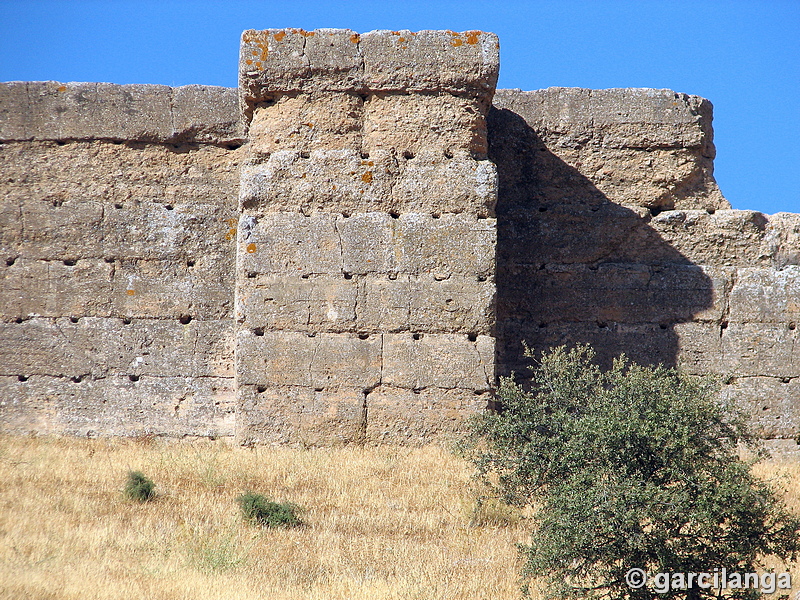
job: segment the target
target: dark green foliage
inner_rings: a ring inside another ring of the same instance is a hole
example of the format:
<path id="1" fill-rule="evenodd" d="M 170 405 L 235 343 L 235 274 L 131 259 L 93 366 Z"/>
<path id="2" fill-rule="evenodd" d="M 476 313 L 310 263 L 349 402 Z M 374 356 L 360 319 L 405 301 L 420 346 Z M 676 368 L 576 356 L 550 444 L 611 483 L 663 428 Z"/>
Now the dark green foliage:
<path id="1" fill-rule="evenodd" d="M 302 521 L 295 515 L 300 508 L 291 503 L 278 503 L 270 501 L 260 494 L 246 493 L 236 499 L 246 520 L 259 525 L 269 527 L 294 527 L 302 525 Z"/>
<path id="2" fill-rule="evenodd" d="M 155 497 L 155 483 L 139 471 L 129 471 L 124 490 L 125 497 L 135 501 L 142 502 L 152 501 Z"/>
<path id="3" fill-rule="evenodd" d="M 686 376 L 670 369 L 637 366 L 621 356 L 606 373 L 592 363 L 594 352 L 584 345 L 569 351 L 561 347 L 544 356 L 534 370 L 529 392 L 509 379 L 502 380 L 499 392 L 502 411 L 479 416 L 475 421 L 471 456 L 483 477 L 492 482 L 505 503 L 535 508 L 535 525 L 530 546 L 520 547 L 526 558 L 523 573 L 526 591 L 534 578 L 546 597 L 638 599 L 683 597 L 695 599 L 716 596 L 719 590 L 696 588 L 659 594 L 652 589 L 629 589 L 623 577 L 634 566 L 652 574 L 664 572 L 708 572 L 725 567 L 730 572 L 755 572 L 760 557 L 770 555 L 793 560 L 800 545 L 800 520 L 789 513 L 771 488 L 750 474 L 750 465 L 739 458 L 737 444 L 754 444 L 742 418 L 715 401 L 716 381 Z M 718 597 L 753 596 L 753 590 L 726 589 Z"/>

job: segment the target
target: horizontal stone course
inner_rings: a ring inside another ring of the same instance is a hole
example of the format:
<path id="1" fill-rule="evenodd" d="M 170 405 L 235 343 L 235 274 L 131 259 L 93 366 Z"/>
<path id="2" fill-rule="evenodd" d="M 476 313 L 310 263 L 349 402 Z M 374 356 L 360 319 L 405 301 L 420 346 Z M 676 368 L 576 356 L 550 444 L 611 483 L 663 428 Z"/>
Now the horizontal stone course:
<path id="1" fill-rule="evenodd" d="M 0 83 L 0 141 L 45 140 L 110 140 L 167 143 L 241 144 L 244 140 L 239 122 L 236 90 L 222 87 L 194 85 L 172 88 L 160 85 L 121 85 L 106 83 L 64 83 L 49 81 Z"/>
<path id="2" fill-rule="evenodd" d="M 383 151 L 369 153 L 366 159 L 354 150 L 314 150 L 305 159 L 301 152 L 281 150 L 270 155 L 266 162 L 247 165 L 243 167 L 240 201 L 245 208 L 258 212 L 294 211 L 359 212 L 364 211 L 450 213 L 468 212 L 481 217 L 493 217 L 496 199 L 497 179 L 495 168 L 489 161 L 476 160 L 469 156 L 460 156 L 456 159 L 448 158 L 442 153 L 422 152 L 406 159 L 402 155 Z"/>
<path id="3" fill-rule="evenodd" d="M 4 341 L 0 348 L 0 376 L 19 376 L 44 375 L 79 380 L 117 375 L 164 377 L 233 377 L 233 345 L 232 324 L 229 320 L 195 321 L 185 324 L 175 320 L 133 319 L 127 324 L 121 319 L 81 317 L 75 322 L 68 318 L 48 319 L 36 317 L 19 323 L 13 322 L 0 323 L 0 337 Z"/>
<path id="4" fill-rule="evenodd" d="M 202 320 L 231 318 L 233 310 L 232 274 L 221 272 L 220 265 L 199 261 L 193 266 L 172 260 L 154 261 L 87 259 L 72 261 L 51 260 L 47 261 L 19 258 L 10 266 L 0 263 L 3 285 L 0 289 L 0 321 L 33 315 L 44 317 L 65 317 L 69 316 L 176 319 L 185 316 Z"/>
<path id="5" fill-rule="evenodd" d="M 336 213 L 317 213 L 307 216 L 297 213 L 269 213 L 259 217 L 243 216 L 240 220 L 237 243 L 243 251 L 239 252 L 237 269 L 250 274 L 290 274 L 294 275 L 335 274 L 403 273 L 413 275 L 429 273 L 445 279 L 453 274 L 489 278 L 494 274 L 494 251 L 496 235 L 493 219 L 479 219 L 469 215 L 442 214 L 439 219 L 431 215 L 413 213 L 401 214 L 394 218 L 387 213 L 367 212 L 346 217 Z"/>
<path id="6" fill-rule="evenodd" d="M 428 388 L 417 390 L 399 388 L 388 385 L 380 385 L 367 393 L 357 388 L 344 388 L 316 390 L 308 387 L 252 386 L 241 386 L 239 403 L 237 407 L 237 440 L 242 444 L 273 443 L 311 445 L 328 445 L 349 443 L 423 445 L 433 439 L 453 441 L 465 433 L 466 418 L 487 407 L 489 394 L 463 389 Z"/>
<path id="7" fill-rule="evenodd" d="M 253 104 L 276 92 L 321 90 L 330 92 L 359 91 L 446 91 L 454 94 L 491 95 L 496 84 L 499 68 L 499 42 L 494 34 L 481 32 L 411 31 L 374 31 L 361 34 L 345 29 L 324 29 L 305 31 L 297 29 L 246 30 L 242 35 L 239 68 L 239 83 L 244 105 Z"/>
<path id="8" fill-rule="evenodd" d="M 268 275 L 255 278 L 241 287 L 238 296 L 238 320 L 249 327 L 261 327 L 271 330 L 286 330 L 302 332 L 367 332 L 371 333 L 401 331 L 456 332 L 489 334 L 495 319 L 489 309 L 495 293 L 493 282 L 457 276 L 439 282 L 432 276 L 397 275 L 393 278 L 385 276 L 370 276 L 347 279 L 325 275 L 306 278 L 277 275 Z"/>
<path id="9" fill-rule="evenodd" d="M 432 387 L 488 390 L 494 377 L 494 341 L 489 336 L 476 336 L 472 339 L 462 334 L 393 334 L 357 335 L 345 333 L 330 333 L 308 334 L 290 331 L 256 331 L 241 329 L 237 335 L 237 378 L 240 385 L 295 386 L 323 389 L 343 387 L 369 390 L 382 383 L 410 389 Z"/>
<path id="10" fill-rule="evenodd" d="M 71 379 L 34 375 L 21 382 L 16 376 L 0 376 L 0 432 L 14 434 L 60 434 L 84 437 L 112 436 L 159 435 L 174 437 L 230 437 L 234 435 L 236 409 L 233 379 L 220 377 L 155 377 L 143 376 L 135 382 L 124 376 L 113 376 L 96 379 L 87 378 L 75 384 Z"/>

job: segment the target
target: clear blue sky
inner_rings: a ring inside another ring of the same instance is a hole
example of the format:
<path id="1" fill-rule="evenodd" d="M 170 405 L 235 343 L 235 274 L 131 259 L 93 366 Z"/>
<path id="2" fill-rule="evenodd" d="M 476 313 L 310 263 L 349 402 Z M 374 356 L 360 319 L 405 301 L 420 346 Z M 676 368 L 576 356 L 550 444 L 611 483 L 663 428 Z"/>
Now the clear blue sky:
<path id="1" fill-rule="evenodd" d="M 235 86 L 239 35 L 246 28 L 295 27 L 310 29 L 325 27 L 348 28 L 361 32 L 377 29 L 478 29 L 498 33 L 501 43 L 500 87 L 530 90 L 553 86 L 666 88 L 707 97 L 715 106 L 716 177 L 723 192 L 735 208 L 760 210 L 766 213 L 800 210 L 800 0 L 559 0 L 523 2 L 461 1 L 274 1 L 180 2 L 173 0 L 153 2 L 0 0 L 0 80 L 106 81 L 116 83 L 203 84 Z"/>

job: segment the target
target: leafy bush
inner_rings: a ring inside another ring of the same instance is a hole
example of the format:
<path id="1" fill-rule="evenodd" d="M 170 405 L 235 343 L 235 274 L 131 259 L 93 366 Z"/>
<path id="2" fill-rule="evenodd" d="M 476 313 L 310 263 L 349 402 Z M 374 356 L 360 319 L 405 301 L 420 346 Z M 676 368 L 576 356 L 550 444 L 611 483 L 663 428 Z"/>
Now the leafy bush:
<path id="1" fill-rule="evenodd" d="M 146 502 L 155 499 L 155 485 L 153 481 L 148 478 L 142 473 L 138 471 L 129 471 L 124 489 L 124 493 L 126 497 L 132 500 L 140 502 Z"/>
<path id="2" fill-rule="evenodd" d="M 268 527 L 294 527 L 302 525 L 302 521 L 297 516 L 298 507 L 291 503 L 278 503 L 270 501 L 262 495 L 253 493 L 247 493 L 239 496 L 236 500 L 240 507 L 243 515 L 246 520 L 252 523 Z"/>
<path id="3" fill-rule="evenodd" d="M 543 356 L 535 368 L 528 392 L 506 377 L 499 388 L 501 411 L 480 415 L 474 422 L 471 456 L 484 480 L 492 482 L 498 495 L 510 505 L 533 506 L 535 523 L 531 544 L 520 548 L 525 558 L 523 578 L 526 595 L 534 579 L 546 597 L 604 598 L 739 597 L 753 595 L 753 590 L 693 588 L 660 594 L 649 588 L 630 589 L 625 581 L 625 573 L 634 566 L 652 574 L 668 572 L 713 572 L 717 568 L 739 573 L 754 572 L 761 556 L 771 555 L 793 560 L 800 545 L 800 520 L 789 513 L 773 490 L 750 473 L 750 465 L 738 457 L 737 445 L 743 442 L 756 447 L 741 418 L 714 399 L 717 383 L 709 378 L 693 378 L 662 367 L 641 367 L 620 356 L 606 373 L 593 363 L 594 353 L 587 345 L 570 350 L 560 347 Z"/>

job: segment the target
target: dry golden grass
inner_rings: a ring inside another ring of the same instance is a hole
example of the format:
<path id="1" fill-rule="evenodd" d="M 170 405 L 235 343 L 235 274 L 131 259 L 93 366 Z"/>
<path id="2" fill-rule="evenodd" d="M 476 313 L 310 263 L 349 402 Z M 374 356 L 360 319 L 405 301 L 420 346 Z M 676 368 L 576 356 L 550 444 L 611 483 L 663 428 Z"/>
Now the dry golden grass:
<path id="1" fill-rule="evenodd" d="M 312 599 L 498 599 L 519 597 L 517 543 L 526 541 L 526 525 L 507 513 L 486 514 L 475 524 L 469 466 L 442 448 L 341 448 L 335 449 L 235 448 L 222 441 L 170 442 L 155 440 L 25 438 L 2 436 L 0 440 L 0 597 L 48 599 Z M 295 502 L 306 509 L 301 516 L 308 526 L 289 530 L 260 529 L 244 523 L 234 499 L 246 490 L 261 493 L 275 500 Z M 141 505 L 124 498 L 122 491 L 128 470 L 139 470 L 156 482 L 158 499 Z"/>

